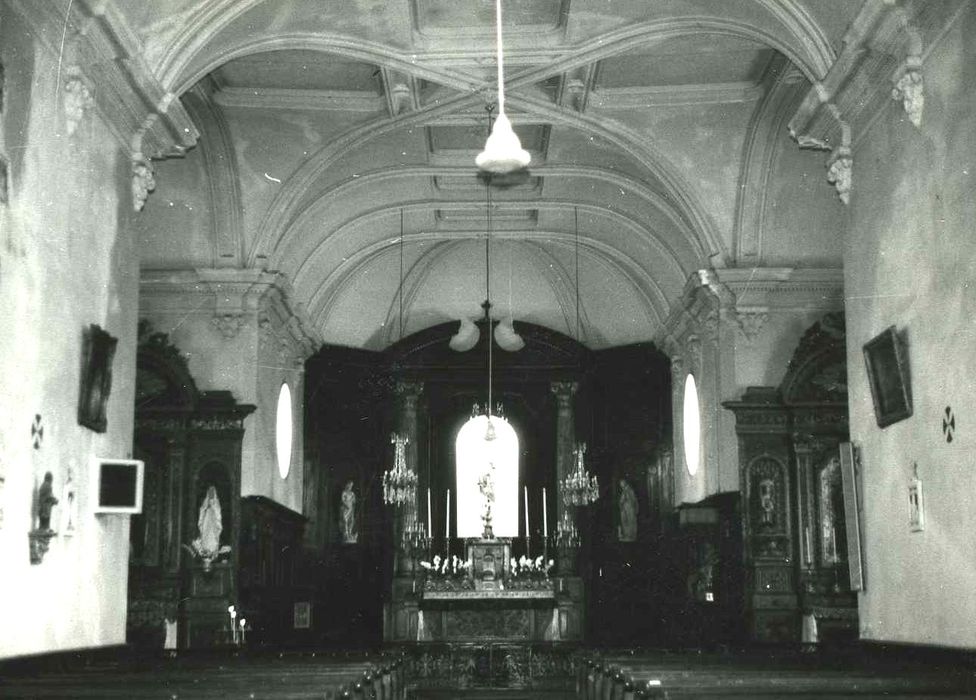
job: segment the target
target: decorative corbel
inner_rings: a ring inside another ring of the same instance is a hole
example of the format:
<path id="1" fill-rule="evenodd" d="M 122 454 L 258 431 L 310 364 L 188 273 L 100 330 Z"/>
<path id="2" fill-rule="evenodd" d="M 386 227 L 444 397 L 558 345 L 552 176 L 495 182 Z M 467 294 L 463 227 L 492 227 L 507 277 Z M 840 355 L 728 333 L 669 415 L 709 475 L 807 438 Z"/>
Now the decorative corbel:
<path id="1" fill-rule="evenodd" d="M 768 319 L 769 313 L 764 309 L 745 309 L 736 311 L 736 320 L 740 331 L 747 342 L 753 342 L 759 335 Z"/>
<path id="2" fill-rule="evenodd" d="M 225 339 L 233 339 L 239 334 L 242 328 L 247 324 L 243 314 L 237 313 L 217 313 L 211 320 L 212 325 L 220 334 Z"/>
<path id="3" fill-rule="evenodd" d="M 924 84 L 921 70 L 922 60 L 919 55 L 910 55 L 895 73 L 892 79 L 893 85 L 891 96 L 895 101 L 900 101 L 909 119 L 916 128 L 920 128 L 924 106 Z"/>
<path id="4" fill-rule="evenodd" d="M 150 160 L 141 156 L 141 154 L 137 154 L 132 161 L 132 187 L 133 209 L 137 212 L 141 211 L 144 206 L 150 192 L 154 191 L 156 184 L 152 164 Z"/>
<path id="5" fill-rule="evenodd" d="M 827 182 L 833 184 L 841 201 L 845 205 L 849 204 L 850 194 L 852 187 L 852 173 L 853 159 L 850 147 L 841 145 L 834 150 L 827 162 Z"/>
<path id="6" fill-rule="evenodd" d="M 67 68 L 67 78 L 63 90 L 63 100 L 66 122 L 65 121 L 67 135 L 72 136 L 85 116 L 86 112 L 94 106 L 94 98 L 88 85 L 82 77 L 80 69 L 76 66 Z"/>

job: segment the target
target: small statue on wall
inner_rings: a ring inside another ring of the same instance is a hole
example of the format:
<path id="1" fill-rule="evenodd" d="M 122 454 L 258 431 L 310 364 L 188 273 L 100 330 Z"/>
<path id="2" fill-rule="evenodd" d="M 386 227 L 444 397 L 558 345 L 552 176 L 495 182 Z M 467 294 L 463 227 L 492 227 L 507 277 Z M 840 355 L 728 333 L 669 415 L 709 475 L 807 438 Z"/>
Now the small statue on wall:
<path id="1" fill-rule="evenodd" d="M 628 482 L 622 479 L 618 483 L 618 507 L 619 511 L 618 538 L 620 542 L 632 542 L 637 540 L 637 516 L 638 506 L 636 494 Z"/>
<path id="2" fill-rule="evenodd" d="M 355 511 L 357 498 L 353 488 L 354 486 L 353 481 L 348 481 L 346 484 L 341 496 L 340 521 L 340 531 L 343 544 L 354 544 L 358 542 L 358 532 L 356 528 Z"/>
<path id="3" fill-rule="evenodd" d="M 59 500 L 53 495 L 53 474 L 49 471 L 45 473 L 44 479 L 38 491 L 38 529 L 42 531 L 51 531 L 50 525 L 53 507 L 58 504 Z"/>

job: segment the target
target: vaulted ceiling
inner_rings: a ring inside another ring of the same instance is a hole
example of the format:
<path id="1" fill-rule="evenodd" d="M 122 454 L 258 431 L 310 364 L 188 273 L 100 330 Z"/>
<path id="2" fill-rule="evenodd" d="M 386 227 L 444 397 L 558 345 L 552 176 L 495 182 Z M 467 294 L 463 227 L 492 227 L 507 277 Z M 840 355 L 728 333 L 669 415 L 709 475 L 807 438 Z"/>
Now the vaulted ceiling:
<path id="1" fill-rule="evenodd" d="M 293 296 L 324 341 L 377 349 L 397 340 L 401 297 L 406 334 L 446 320 L 478 317 L 484 297 L 488 199 L 491 213 L 491 296 L 496 317 L 531 321 L 575 336 L 579 272 L 580 339 L 595 348 L 655 338 L 690 273 L 703 267 L 779 262 L 754 241 L 763 222 L 750 193 L 759 166 L 770 169 L 769 143 L 785 137 L 784 114 L 809 85 L 826 73 L 858 4 L 844 0 L 505 0 L 506 109 L 532 161 L 527 172 L 486 183 L 473 162 L 486 137 L 495 79 L 494 0 L 118 0 L 121 16 L 145 47 L 145 61 L 167 89 L 180 96 L 201 132 L 199 147 L 184 160 L 158 166 L 159 188 L 147 208 L 142 244 L 145 268 L 250 267 L 283 272 L 291 282 Z M 802 245 L 791 253 L 802 263 Z"/>

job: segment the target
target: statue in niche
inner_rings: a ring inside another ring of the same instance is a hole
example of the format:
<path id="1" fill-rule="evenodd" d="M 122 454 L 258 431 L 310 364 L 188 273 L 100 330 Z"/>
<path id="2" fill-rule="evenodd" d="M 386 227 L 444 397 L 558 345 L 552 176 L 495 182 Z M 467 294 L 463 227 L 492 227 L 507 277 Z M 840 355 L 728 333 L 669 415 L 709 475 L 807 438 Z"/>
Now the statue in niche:
<path id="1" fill-rule="evenodd" d="M 619 512 L 618 533 L 618 539 L 622 542 L 632 542 L 637 540 L 637 516 L 638 506 L 636 494 L 628 482 L 622 479 L 618 483 L 618 508 Z"/>
<path id="2" fill-rule="evenodd" d="M 775 522 L 775 503 L 776 495 L 775 483 L 773 479 L 769 478 L 763 478 L 759 483 L 760 524 L 769 527 L 773 526 Z"/>
<path id="3" fill-rule="evenodd" d="M 42 531 L 51 531 L 50 523 L 53 507 L 58 504 L 59 500 L 53 495 L 53 474 L 49 471 L 45 473 L 44 479 L 38 491 L 38 529 Z"/>
<path id="4" fill-rule="evenodd" d="M 353 481 L 348 481 L 341 495 L 340 522 L 340 530 L 343 544 L 354 544 L 358 542 L 358 533 L 356 529 L 355 518 L 356 495 L 353 489 Z"/>

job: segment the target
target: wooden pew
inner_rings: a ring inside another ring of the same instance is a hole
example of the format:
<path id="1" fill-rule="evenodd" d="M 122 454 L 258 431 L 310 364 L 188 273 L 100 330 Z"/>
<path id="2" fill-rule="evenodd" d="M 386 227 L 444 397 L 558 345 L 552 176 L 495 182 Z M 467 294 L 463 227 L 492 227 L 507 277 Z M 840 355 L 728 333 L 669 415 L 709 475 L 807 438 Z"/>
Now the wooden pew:
<path id="1" fill-rule="evenodd" d="M 908 668 L 890 665 L 886 668 L 846 662 L 835 668 L 788 656 L 760 661 L 743 657 L 672 656 L 661 654 L 629 654 L 594 656 L 580 660 L 577 667 L 577 697 L 587 700 L 636 700 L 646 698 L 786 697 L 790 695 L 821 696 L 892 696 L 913 697 L 928 696 L 971 697 L 974 689 L 972 673 L 962 669 L 929 669 L 922 667 Z"/>
<path id="2" fill-rule="evenodd" d="M 356 700 L 405 700 L 405 659 L 402 655 L 358 658 L 302 657 L 256 658 L 252 657 L 212 658 L 211 663 L 180 659 L 142 669 L 108 668 L 84 670 L 80 672 L 35 674 L 31 677 L 0 677 L 0 697 L 42 699 L 67 698 L 141 698 L 167 700 L 190 698 L 206 700 L 227 698 L 289 700 L 352 698 Z"/>

